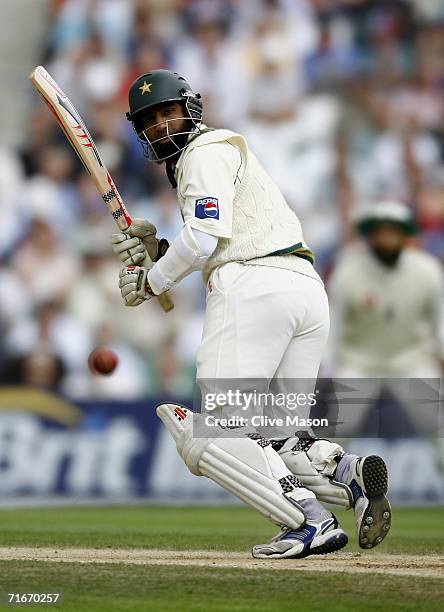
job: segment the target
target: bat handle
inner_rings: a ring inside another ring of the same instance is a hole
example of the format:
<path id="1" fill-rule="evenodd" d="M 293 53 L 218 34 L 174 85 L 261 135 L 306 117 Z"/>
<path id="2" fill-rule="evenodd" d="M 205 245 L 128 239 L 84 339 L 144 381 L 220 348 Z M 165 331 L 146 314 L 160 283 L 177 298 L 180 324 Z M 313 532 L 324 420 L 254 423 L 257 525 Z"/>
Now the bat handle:
<path id="1" fill-rule="evenodd" d="M 170 296 L 166 293 L 162 293 L 162 294 L 156 296 L 159 303 L 165 312 L 169 312 L 170 311 L 174 308 L 174 304 Z"/>
<path id="2" fill-rule="evenodd" d="M 156 296 L 157 299 L 162 308 L 165 312 L 169 312 L 174 308 L 174 304 L 170 296 L 166 292 Z M 150 269 L 153 265 L 153 263 L 149 256 L 147 255 L 141 265 Z"/>
<path id="3" fill-rule="evenodd" d="M 165 312 L 169 312 L 174 308 L 174 304 L 170 296 L 166 292 L 156 296 L 157 299 L 160 305 Z M 128 214 L 127 217 L 120 226 L 121 230 L 127 233 L 130 228 L 132 221 Z M 147 254 L 142 264 L 145 268 L 146 266 L 149 270 L 153 265 L 152 261 Z M 124 223 L 126 227 L 123 226 Z"/>

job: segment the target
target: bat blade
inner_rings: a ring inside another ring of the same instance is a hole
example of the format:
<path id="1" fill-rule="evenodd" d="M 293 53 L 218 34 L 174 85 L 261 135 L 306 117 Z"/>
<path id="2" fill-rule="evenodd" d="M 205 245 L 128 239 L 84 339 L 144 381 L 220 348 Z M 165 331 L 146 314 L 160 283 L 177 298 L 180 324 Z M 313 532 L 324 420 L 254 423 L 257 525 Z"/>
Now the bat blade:
<path id="1" fill-rule="evenodd" d="M 49 73 L 42 66 L 38 66 L 30 75 L 31 81 L 55 117 L 97 188 L 101 196 L 120 229 L 125 230 L 131 225 L 131 218 L 88 130 L 76 108 Z"/>
<path id="2" fill-rule="evenodd" d="M 131 226 L 132 220 L 110 174 L 107 169 L 91 136 L 79 113 L 71 101 L 43 66 L 37 66 L 29 76 L 30 80 L 53 114 L 71 145 L 77 154 L 86 170 L 95 184 L 104 202 L 120 230 L 125 231 Z M 170 297 L 166 293 L 156 296 L 163 309 L 167 312 L 174 307 Z M 144 264 L 148 268 L 152 267 L 153 263 L 147 255 Z"/>

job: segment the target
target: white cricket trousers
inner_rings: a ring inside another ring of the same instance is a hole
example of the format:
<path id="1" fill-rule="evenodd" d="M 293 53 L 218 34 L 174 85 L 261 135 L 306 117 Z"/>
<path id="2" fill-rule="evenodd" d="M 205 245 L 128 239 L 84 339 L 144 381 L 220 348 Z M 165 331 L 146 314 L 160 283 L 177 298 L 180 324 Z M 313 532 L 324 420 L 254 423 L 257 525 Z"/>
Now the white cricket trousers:
<path id="1" fill-rule="evenodd" d="M 321 281 L 295 271 L 272 267 L 242 264 L 231 262 L 215 269 L 209 279 L 202 341 L 197 354 L 197 379 L 228 379 L 232 378 L 267 379 L 281 378 L 292 379 L 300 378 L 313 380 L 313 389 L 327 341 L 329 329 L 329 314 L 328 299 Z"/>

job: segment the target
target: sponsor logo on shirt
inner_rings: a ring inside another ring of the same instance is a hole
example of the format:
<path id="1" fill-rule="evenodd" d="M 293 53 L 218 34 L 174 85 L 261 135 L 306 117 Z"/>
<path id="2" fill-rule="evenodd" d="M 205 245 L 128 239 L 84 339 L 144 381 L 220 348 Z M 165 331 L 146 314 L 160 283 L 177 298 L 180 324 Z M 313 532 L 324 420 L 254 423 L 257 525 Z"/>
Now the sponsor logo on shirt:
<path id="1" fill-rule="evenodd" d="M 215 219 L 219 219 L 219 211 L 218 198 L 212 197 L 204 197 L 206 198 L 197 199 L 195 203 L 195 216 L 200 219 L 203 219 L 209 217 Z"/>

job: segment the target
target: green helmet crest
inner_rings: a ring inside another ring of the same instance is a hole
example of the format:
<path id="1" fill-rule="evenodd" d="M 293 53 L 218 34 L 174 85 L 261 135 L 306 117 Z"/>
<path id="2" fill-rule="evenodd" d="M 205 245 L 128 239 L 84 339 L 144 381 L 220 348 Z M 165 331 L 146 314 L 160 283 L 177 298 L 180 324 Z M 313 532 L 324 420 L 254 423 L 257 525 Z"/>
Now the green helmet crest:
<path id="1" fill-rule="evenodd" d="M 176 73 L 168 70 L 158 69 L 144 74 L 138 77 L 132 84 L 129 91 L 129 111 L 126 117 L 132 122 L 137 114 L 159 104 L 171 101 L 185 101 L 190 97 L 195 97 L 200 99 L 200 95 L 193 92 L 189 84 L 183 77 Z"/>

